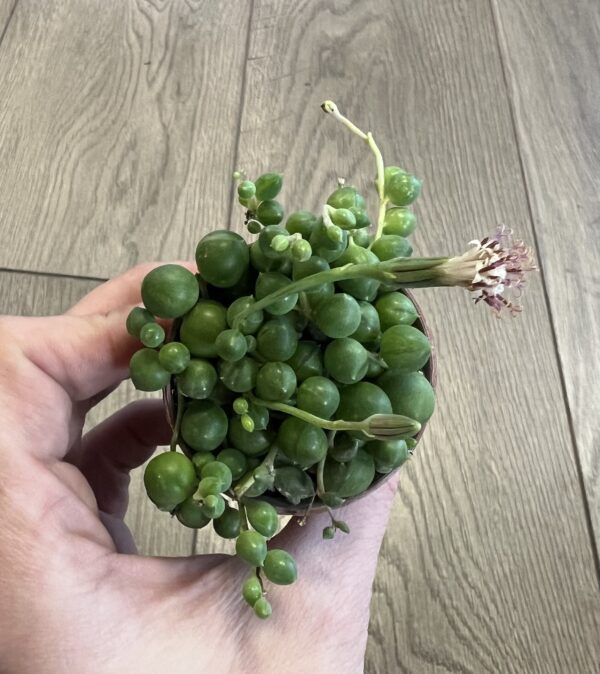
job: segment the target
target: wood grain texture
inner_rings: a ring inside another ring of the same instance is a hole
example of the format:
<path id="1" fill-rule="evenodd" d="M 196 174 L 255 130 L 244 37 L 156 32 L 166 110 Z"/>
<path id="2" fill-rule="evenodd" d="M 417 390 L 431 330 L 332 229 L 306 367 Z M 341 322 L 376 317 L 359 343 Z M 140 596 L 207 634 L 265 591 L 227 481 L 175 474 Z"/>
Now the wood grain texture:
<path id="1" fill-rule="evenodd" d="M 331 97 L 361 126 L 373 129 L 390 162 L 399 162 L 427 180 L 418 209 L 421 225 L 414 242 L 422 253 L 461 252 L 466 242 L 504 220 L 530 241 L 533 234 L 491 6 L 474 0 L 371 1 L 329 0 L 255 0 L 239 147 L 235 141 L 249 2 L 142 0 L 67 3 L 20 0 L 0 47 L 0 265 L 106 276 L 142 258 L 189 256 L 202 230 L 220 226 L 227 220 L 230 170 L 239 166 L 254 174 L 268 168 L 287 173 L 284 201 L 292 208 L 318 207 L 341 174 L 365 188 L 373 173 L 372 160 L 359 141 L 321 114 L 317 104 Z M 496 11 L 545 277 L 533 280 L 521 318 L 498 323 L 481 308 L 473 309 L 462 291 L 424 291 L 418 294 L 436 336 L 440 375 L 438 410 L 414 459 L 404 470 L 375 583 L 366 671 L 370 673 L 596 673 L 599 660 L 600 601 L 544 289 L 549 295 L 591 502 L 597 503 L 598 463 L 594 357 L 585 357 L 600 339 L 594 309 L 598 210 L 596 137 L 598 133 L 598 17 L 592 0 L 496 4 Z M 61 310 L 94 285 L 83 281 L 0 272 L 0 311 L 35 314 Z M 192 549 L 191 534 L 150 508 L 140 489 L 139 471 L 129 518 L 144 553 L 185 554 Z M 93 424 L 136 394 L 122 388 L 89 419 Z M 196 551 L 219 550 L 211 535 L 200 531 Z M 563 251 L 569 252 L 569 267 L 559 265 Z M 0 27 L 7 6 L 0 1 Z"/>
<path id="2" fill-rule="evenodd" d="M 250 2 L 231 0 L 88 0 L 78 2 L 20 0 L 0 49 L 0 229 L 3 233 L 0 266 L 103 277 L 107 277 L 141 260 L 190 258 L 201 233 L 226 224 Z"/>
<path id="3" fill-rule="evenodd" d="M 11 18 L 18 0 L 0 0 L 0 45 L 5 35 Z"/>
<path id="4" fill-rule="evenodd" d="M 62 313 L 98 284 L 92 281 L 51 277 L 44 275 L 0 272 L 0 314 L 23 315 L 49 315 Z M 143 467 L 133 471 L 130 489 L 130 503 L 126 518 L 141 553 L 167 556 L 191 554 L 194 535 L 192 531 L 172 522 L 170 516 L 155 509 L 147 498 L 143 484 Z M 91 411 L 87 417 L 86 431 L 128 403 L 143 396 L 133 388 L 130 382 L 125 382 Z"/>
<path id="5" fill-rule="evenodd" d="M 426 291 L 418 294 L 437 338 L 440 377 L 438 410 L 414 461 L 406 468 L 384 545 L 375 586 L 366 669 L 367 673 L 481 672 L 596 672 L 599 659 L 600 600 L 550 326 L 541 277 L 533 279 L 522 318 L 498 322 L 480 307 L 474 309 L 462 291 Z M 460 1 L 387 2 L 302 1 L 292 4 L 258 0 L 253 14 L 238 164 L 256 174 L 268 168 L 288 176 L 282 199 L 290 209 L 319 207 L 340 174 L 364 188 L 373 175 L 372 159 L 358 141 L 321 114 L 318 103 L 330 97 L 361 127 L 373 130 L 390 163 L 398 163 L 426 178 L 424 193 L 417 209 L 422 224 L 415 238 L 417 250 L 430 255 L 462 251 L 468 240 L 485 234 L 503 220 L 530 242 L 533 237 L 491 9 L 487 3 Z"/>
<path id="6" fill-rule="evenodd" d="M 600 548 L 600 367 L 596 354 L 600 338 L 599 300 L 600 296 L 600 274 L 597 263 L 600 253 L 600 156 L 598 149 L 600 130 L 600 5 L 592 0 L 575 3 L 565 1 L 521 3 L 511 1 L 494 2 L 509 86 L 514 100 L 514 115 L 544 271 L 558 345 L 596 541 Z"/>
<path id="7" fill-rule="evenodd" d="M 57 315 L 64 312 L 99 284 L 97 282 L 84 279 L 67 279 L 35 274 L 0 271 L 0 314 L 27 316 Z"/>

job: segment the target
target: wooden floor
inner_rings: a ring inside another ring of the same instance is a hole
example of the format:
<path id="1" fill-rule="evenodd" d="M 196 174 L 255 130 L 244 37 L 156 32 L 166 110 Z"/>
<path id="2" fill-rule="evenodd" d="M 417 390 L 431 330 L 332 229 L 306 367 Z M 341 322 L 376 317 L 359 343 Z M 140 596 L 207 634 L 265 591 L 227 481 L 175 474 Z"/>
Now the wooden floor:
<path id="1" fill-rule="evenodd" d="M 285 200 L 291 208 L 317 208 L 340 174 L 364 186 L 373 172 L 370 156 L 318 109 L 322 99 L 333 98 L 357 123 L 374 131 L 390 163 L 400 163 L 425 179 L 416 245 L 422 254 L 456 253 L 503 221 L 536 247 L 541 271 L 532 281 L 521 318 L 499 322 L 459 291 L 423 291 L 418 294 L 435 335 L 440 374 L 438 409 L 415 458 L 404 471 L 375 581 L 366 669 L 369 674 L 483 672 L 584 674 L 600 671 L 600 605 L 598 552 L 600 529 L 600 241 L 600 6 L 597 0 L 296 0 L 0 0 L 0 312 L 26 314 L 59 313 L 99 282 L 137 262 L 190 257 L 198 237 L 214 227 L 240 228 L 241 212 L 233 203 L 230 177 L 234 168 L 280 170 L 286 175 Z M 177 555 L 214 548 L 213 540 L 176 527 L 146 504 L 137 474 L 129 519 L 142 552 Z M 125 385 L 93 414 L 93 424 L 135 396 Z"/>

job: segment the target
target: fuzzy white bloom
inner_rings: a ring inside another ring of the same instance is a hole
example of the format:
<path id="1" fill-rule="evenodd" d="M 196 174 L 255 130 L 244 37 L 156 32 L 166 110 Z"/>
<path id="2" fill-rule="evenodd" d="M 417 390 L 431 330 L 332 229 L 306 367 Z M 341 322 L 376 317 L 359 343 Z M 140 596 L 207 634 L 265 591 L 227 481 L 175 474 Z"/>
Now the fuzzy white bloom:
<path id="1" fill-rule="evenodd" d="M 471 291 L 475 303 L 483 301 L 498 313 L 506 309 L 513 315 L 521 311 L 518 301 L 526 281 L 526 273 L 536 270 L 532 250 L 521 241 L 512 239 L 512 231 L 500 227 L 495 236 L 488 237 L 468 243 L 473 247 L 461 256 L 451 258 L 439 266 L 437 270 L 445 285 L 460 285 Z"/>

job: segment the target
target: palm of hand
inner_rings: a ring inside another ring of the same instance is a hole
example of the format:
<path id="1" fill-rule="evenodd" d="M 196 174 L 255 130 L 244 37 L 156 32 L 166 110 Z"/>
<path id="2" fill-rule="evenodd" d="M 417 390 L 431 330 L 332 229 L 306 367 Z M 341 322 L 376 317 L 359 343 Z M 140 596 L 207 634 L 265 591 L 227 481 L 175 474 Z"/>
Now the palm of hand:
<path id="1" fill-rule="evenodd" d="M 0 585 L 0 670 L 10 672 L 146 672 L 279 672 L 362 672 L 370 589 L 377 555 L 395 483 L 370 497 L 371 512 L 354 530 L 350 539 L 318 545 L 324 518 L 316 515 L 302 531 L 294 525 L 280 535 L 298 560 L 302 582 L 283 591 L 272 621 L 259 622 L 239 598 L 239 588 L 246 570 L 237 559 L 219 555 L 174 559 L 141 557 L 123 552 L 134 552 L 133 540 L 122 519 L 127 508 L 128 471 L 144 462 L 158 444 L 166 444 L 169 433 L 157 400 L 136 402 L 82 437 L 86 412 L 126 376 L 128 359 L 137 344 L 124 330 L 124 320 L 131 305 L 139 302 L 140 281 L 149 266 L 143 266 L 97 288 L 64 316 L 48 318 L 4 318 L 0 324 L 1 340 L 6 346 L 0 357 L 0 407 L 3 419 L 0 432 L 0 512 L 4 515 L 0 543 L 3 573 Z"/>

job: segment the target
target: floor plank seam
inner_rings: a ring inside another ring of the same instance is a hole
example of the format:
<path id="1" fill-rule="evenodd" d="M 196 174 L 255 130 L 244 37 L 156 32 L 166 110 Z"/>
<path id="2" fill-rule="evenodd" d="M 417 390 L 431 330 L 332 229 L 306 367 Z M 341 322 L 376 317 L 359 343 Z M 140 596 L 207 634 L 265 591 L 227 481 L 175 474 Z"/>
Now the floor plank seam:
<path id="1" fill-rule="evenodd" d="M 255 0 L 251 0 L 250 5 L 244 57 L 242 77 L 242 81 L 240 91 L 239 115 L 234 144 L 234 171 L 238 170 L 237 163 L 239 159 L 239 153 L 241 134 L 241 127 L 242 117 L 246 96 L 246 88 L 248 69 L 248 59 L 250 47 L 252 25 L 255 6 Z M 235 180 L 230 175 L 231 183 L 229 205 L 229 209 L 227 219 L 227 228 L 231 230 L 231 222 L 233 215 L 233 205 L 235 200 L 236 190 Z"/>
<path id="2" fill-rule="evenodd" d="M 1 45 L 7 32 L 9 26 L 11 22 L 16 8 L 20 0 L 15 0 L 15 1 L 11 9 L 6 23 L 0 35 L 0 45 Z"/>
<path id="3" fill-rule="evenodd" d="M 105 282 L 109 280 L 109 278 L 70 274 L 57 272 L 50 272 L 4 267 L 0 267 L 0 273 L 6 273 L 21 274 L 54 278 L 74 280 L 87 281 Z"/>
<path id="4" fill-rule="evenodd" d="M 564 403 L 571 440 L 587 529 L 593 556 L 597 581 L 600 590 L 600 555 L 598 550 L 589 501 L 579 453 L 573 418 L 570 407 L 563 365 L 559 348 L 555 321 L 545 279 L 544 265 L 539 254 L 539 244 L 529 186 L 517 124 L 515 106 L 510 85 L 508 72 L 500 37 L 500 23 L 496 7 L 496 0 L 489 0 L 495 29 L 497 46 L 508 102 L 520 169 L 525 190 L 525 196 L 533 233 L 533 243 L 538 254 L 538 264 L 544 300 L 549 317 L 551 337 L 559 368 L 559 378 L 561 389 L 561 395 Z"/>

